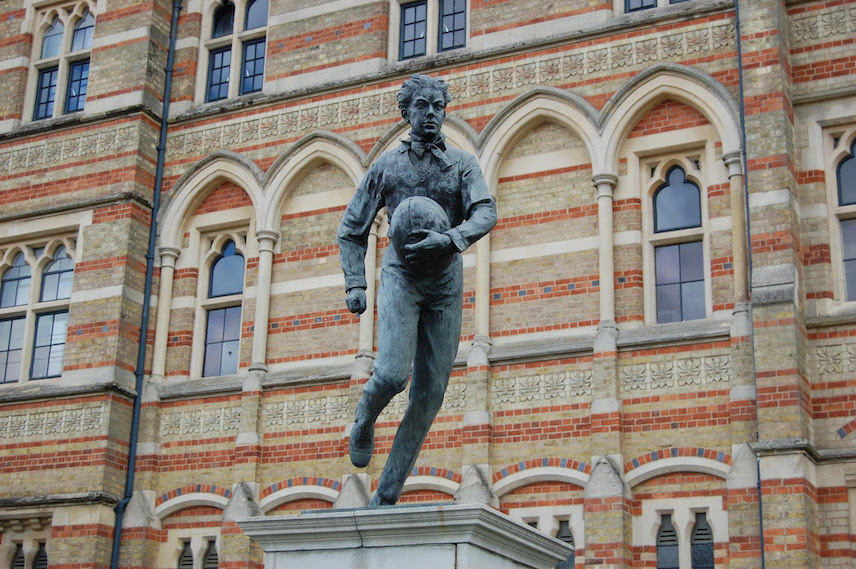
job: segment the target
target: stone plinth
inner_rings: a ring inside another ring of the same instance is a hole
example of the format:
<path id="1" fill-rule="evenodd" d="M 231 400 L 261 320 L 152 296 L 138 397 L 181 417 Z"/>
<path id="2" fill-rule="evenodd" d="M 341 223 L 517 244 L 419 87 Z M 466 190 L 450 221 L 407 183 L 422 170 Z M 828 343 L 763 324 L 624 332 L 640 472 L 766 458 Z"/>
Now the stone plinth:
<path id="1" fill-rule="evenodd" d="M 238 520 L 239 526 L 265 550 L 265 569 L 552 569 L 571 554 L 572 547 L 490 508 L 479 505 L 424 505 L 420 506 L 399 506 L 370 509 L 309 511 L 293 516 L 252 517 Z"/>

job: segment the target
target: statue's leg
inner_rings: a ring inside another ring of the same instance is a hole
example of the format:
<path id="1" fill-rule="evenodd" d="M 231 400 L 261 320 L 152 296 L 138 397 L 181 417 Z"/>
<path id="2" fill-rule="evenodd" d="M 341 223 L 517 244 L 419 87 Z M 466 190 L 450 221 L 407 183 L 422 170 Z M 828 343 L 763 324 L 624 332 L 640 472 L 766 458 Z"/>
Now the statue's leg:
<path id="1" fill-rule="evenodd" d="M 400 496 L 404 483 L 414 467 L 420 449 L 437 413 L 442 405 L 446 388 L 458 348 L 461 328 L 462 308 L 461 279 L 459 275 L 444 285 L 446 290 L 436 291 L 430 305 L 423 307 L 420 313 L 415 355 L 413 366 L 409 405 L 394 440 L 390 455 L 382 473 L 372 506 L 394 504 Z"/>
<path id="2" fill-rule="evenodd" d="M 400 276 L 391 271 L 383 271 L 378 296 L 378 355 L 372 376 L 363 388 L 363 394 L 355 412 L 355 420 L 350 437 L 350 457 L 353 464 L 361 468 L 367 465 L 372 455 L 374 443 L 374 424 L 377 417 L 395 395 L 405 389 L 413 360 L 416 345 L 419 310 L 415 293 Z"/>

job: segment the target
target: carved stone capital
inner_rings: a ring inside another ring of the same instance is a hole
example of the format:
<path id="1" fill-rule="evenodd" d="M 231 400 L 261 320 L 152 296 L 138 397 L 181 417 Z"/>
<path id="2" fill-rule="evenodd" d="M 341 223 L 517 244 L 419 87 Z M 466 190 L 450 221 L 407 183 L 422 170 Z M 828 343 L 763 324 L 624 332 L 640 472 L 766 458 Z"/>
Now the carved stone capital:
<path id="1" fill-rule="evenodd" d="M 729 178 L 743 175 L 742 160 L 741 152 L 732 152 L 724 155 L 722 159 L 725 164 L 728 168 L 728 174 Z"/>
<path id="2" fill-rule="evenodd" d="M 259 242 L 260 250 L 272 252 L 275 244 L 280 236 L 279 232 L 272 230 L 263 229 L 256 231 L 256 238 Z"/>
<path id="3" fill-rule="evenodd" d="M 606 197 L 612 198 L 614 189 L 617 183 L 618 179 L 617 175 L 610 173 L 602 173 L 593 176 L 592 181 L 597 191 L 597 198 Z"/>
<path id="4" fill-rule="evenodd" d="M 159 250 L 161 267 L 170 267 L 174 268 L 176 261 L 180 253 L 180 249 L 174 247 L 164 246 L 159 248 Z"/>

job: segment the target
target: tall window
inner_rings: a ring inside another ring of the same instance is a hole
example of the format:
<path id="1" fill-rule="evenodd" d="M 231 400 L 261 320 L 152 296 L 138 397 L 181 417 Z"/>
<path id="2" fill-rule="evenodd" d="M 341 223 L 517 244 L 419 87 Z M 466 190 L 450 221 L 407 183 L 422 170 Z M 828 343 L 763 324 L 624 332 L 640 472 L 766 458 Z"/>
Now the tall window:
<path id="1" fill-rule="evenodd" d="M 178 561 L 177 569 L 193 569 L 193 558 L 190 543 L 189 541 L 185 541 Z"/>
<path id="2" fill-rule="evenodd" d="M 573 535 L 570 526 L 569 520 L 561 520 L 559 523 L 559 527 L 556 538 L 568 544 L 573 547 L 575 545 Z M 572 552 L 568 558 L 557 566 L 556 569 L 574 569 L 575 565 L 575 552 Z"/>
<path id="3" fill-rule="evenodd" d="M 219 566 L 219 559 L 215 541 L 212 540 L 208 542 L 208 547 L 205 553 L 203 560 L 202 569 L 217 569 Z"/>
<path id="4" fill-rule="evenodd" d="M 845 208 L 840 215 L 849 217 L 841 219 L 840 224 L 842 244 L 842 252 L 845 286 L 845 300 L 850 301 L 856 300 L 856 218 L 851 217 L 856 210 L 853 206 L 856 206 L 856 156 L 856 139 L 850 147 L 850 155 L 839 163 L 837 170 L 837 189 L 839 208 Z"/>
<path id="5" fill-rule="evenodd" d="M 237 373 L 239 362 L 241 327 L 241 298 L 244 282 L 244 258 L 236 249 L 234 241 L 229 240 L 224 243 L 222 252 L 212 265 L 209 277 L 208 299 L 218 299 L 208 310 L 207 317 L 203 376 L 227 375 Z"/>
<path id="6" fill-rule="evenodd" d="M 687 179 L 685 170 L 676 165 L 667 172 L 667 181 L 654 193 L 653 202 L 654 232 L 658 238 L 679 239 L 687 242 L 654 246 L 655 260 L 657 322 L 664 323 L 704 318 L 706 314 L 703 256 L 701 199 L 699 187 Z"/>
<path id="7" fill-rule="evenodd" d="M 691 555 L 692 569 L 714 569 L 714 560 L 713 537 L 711 528 L 707 521 L 705 513 L 700 512 L 696 514 L 696 520 L 691 539 Z"/>
<path id="8" fill-rule="evenodd" d="M 395 39 L 397 31 L 398 45 L 390 45 L 391 50 L 398 49 L 398 60 L 405 60 L 417 57 L 465 47 L 467 40 L 467 0 L 422 0 L 407 2 L 392 0 L 392 22 L 393 28 L 390 34 Z"/>
<path id="9" fill-rule="evenodd" d="M 218 3 L 212 14 L 210 39 L 206 43 L 209 61 L 204 100 L 208 102 L 225 99 L 229 97 L 261 91 L 263 87 L 266 47 L 266 31 L 269 4 L 268 0 L 246 0 L 237 6 L 231 2 Z"/>
<path id="10" fill-rule="evenodd" d="M 689 0 L 624 0 L 625 4 L 625 12 L 631 12 L 663 6 L 685 2 Z"/>
<path id="11" fill-rule="evenodd" d="M 42 379 L 61 376 L 65 349 L 68 318 L 68 302 L 71 296 L 74 263 L 65 246 L 60 244 L 49 258 L 45 260 L 45 249 L 41 247 L 30 249 L 32 257 L 42 269 L 37 275 L 35 292 L 32 285 L 33 272 L 23 251 L 15 254 L 10 265 L 0 278 L 0 384 L 21 381 L 23 373 L 29 372 L 29 379 Z"/>
<path id="12" fill-rule="evenodd" d="M 22 544 L 16 544 L 15 553 L 13 560 L 11 565 L 12 569 L 25 569 L 26 560 Z"/>
<path id="13" fill-rule="evenodd" d="M 42 33 L 41 42 L 35 64 L 35 87 L 33 107 L 33 120 L 52 118 L 59 113 L 72 113 L 84 110 L 88 87 L 90 60 L 95 24 L 95 18 L 88 8 L 79 9 L 65 22 L 57 15 L 53 15 L 51 21 L 45 25 Z M 60 101 L 57 105 L 57 91 L 60 87 Z M 66 39 L 66 35 L 70 30 L 71 38 Z"/>
<path id="14" fill-rule="evenodd" d="M 671 520 L 671 515 L 665 514 L 662 517 L 662 523 L 657 538 L 657 569 L 679 569 L 679 562 L 678 539 L 677 534 Z"/>

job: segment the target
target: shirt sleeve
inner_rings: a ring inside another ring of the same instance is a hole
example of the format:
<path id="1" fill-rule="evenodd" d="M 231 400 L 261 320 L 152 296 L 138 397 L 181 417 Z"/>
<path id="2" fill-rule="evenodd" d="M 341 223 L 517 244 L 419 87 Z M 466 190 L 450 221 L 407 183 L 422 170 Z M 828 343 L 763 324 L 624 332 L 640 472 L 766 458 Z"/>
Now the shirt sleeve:
<path id="1" fill-rule="evenodd" d="M 347 207 L 337 232 L 341 264 L 344 273 L 346 290 L 353 288 L 366 288 L 365 261 L 368 238 L 373 222 L 378 212 L 384 206 L 381 188 L 383 168 L 381 164 L 382 159 L 373 164 L 358 187 L 354 196 Z"/>
<path id="2" fill-rule="evenodd" d="M 478 163 L 473 156 L 466 154 L 461 161 L 461 183 L 462 201 L 465 221 L 447 232 L 457 250 L 462 252 L 492 229 L 497 221 L 497 214 L 495 201 L 491 195 Z"/>

